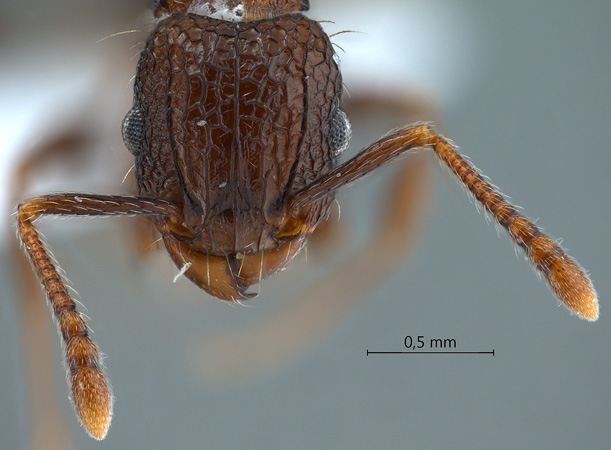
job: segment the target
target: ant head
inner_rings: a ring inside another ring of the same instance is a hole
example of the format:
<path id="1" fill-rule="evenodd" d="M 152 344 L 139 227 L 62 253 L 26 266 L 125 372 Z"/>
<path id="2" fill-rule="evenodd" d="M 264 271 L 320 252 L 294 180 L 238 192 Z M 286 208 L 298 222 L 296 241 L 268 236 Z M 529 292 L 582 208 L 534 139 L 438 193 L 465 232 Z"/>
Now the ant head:
<path id="1" fill-rule="evenodd" d="M 246 21 L 257 20 L 274 17 L 299 11 L 305 11 L 309 10 L 309 0 L 155 0 L 154 16 L 159 17 L 164 14 L 181 13 L 185 13 L 190 12 L 196 14 L 222 18 L 234 16 Z"/>

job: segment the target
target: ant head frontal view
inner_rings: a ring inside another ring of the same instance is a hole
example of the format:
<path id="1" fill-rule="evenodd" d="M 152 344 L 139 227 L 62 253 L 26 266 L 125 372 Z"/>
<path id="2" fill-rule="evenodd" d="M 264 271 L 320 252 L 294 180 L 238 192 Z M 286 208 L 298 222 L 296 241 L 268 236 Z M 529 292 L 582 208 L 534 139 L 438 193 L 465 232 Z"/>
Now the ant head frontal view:
<path id="1" fill-rule="evenodd" d="M 133 105 L 121 125 L 125 146 L 134 156 L 138 196 L 122 196 L 67 193 L 42 196 L 23 201 L 18 208 L 18 235 L 45 291 L 64 342 L 73 402 L 79 419 L 93 438 L 104 439 L 111 421 L 113 400 L 110 384 L 102 368 L 97 347 L 91 339 L 87 326 L 33 222 L 45 215 L 84 216 L 139 215 L 148 217 L 180 272 L 207 293 L 222 300 L 239 301 L 254 297 L 249 288 L 288 266 L 320 224 L 327 220 L 337 190 L 414 149 L 430 149 L 526 254 L 529 261 L 546 280 L 556 297 L 573 313 L 591 322 L 598 318 L 598 300 L 586 272 L 559 245 L 503 197 L 488 180 L 427 122 L 394 129 L 345 162 L 339 159 L 350 143 L 351 125 L 342 107 L 343 82 L 334 48 L 320 24 L 301 13 L 309 8 L 308 0 L 156 0 L 155 5 L 156 27 L 144 44 L 134 81 Z"/>

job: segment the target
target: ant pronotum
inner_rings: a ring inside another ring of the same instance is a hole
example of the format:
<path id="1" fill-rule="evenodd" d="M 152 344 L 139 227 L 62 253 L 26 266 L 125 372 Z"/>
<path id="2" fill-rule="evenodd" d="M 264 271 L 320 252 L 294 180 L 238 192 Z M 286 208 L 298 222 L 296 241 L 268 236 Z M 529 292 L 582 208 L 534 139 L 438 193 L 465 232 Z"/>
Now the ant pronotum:
<path id="1" fill-rule="evenodd" d="M 336 190 L 413 148 L 430 147 L 525 252 L 535 268 L 543 274 L 555 294 L 571 311 L 588 320 L 596 320 L 598 313 L 596 294 L 584 270 L 551 239 L 507 201 L 471 164 L 456 152 L 452 143 L 424 124 L 396 129 L 373 143 L 355 157 L 338 166 L 336 160 L 349 143 L 350 125 L 341 108 L 342 80 L 329 39 L 319 24 L 297 13 L 309 9 L 307 0 L 214 0 L 197 2 L 161 0 L 156 2 L 156 15 L 162 18 L 144 47 L 135 80 L 134 105 L 123 122 L 123 139 L 136 160 L 137 197 L 58 193 L 23 201 L 18 208 L 19 236 L 46 292 L 64 340 L 74 406 L 81 421 L 91 435 L 100 440 L 106 435 L 112 414 L 112 394 L 84 320 L 38 234 L 34 221 L 42 215 L 146 215 L 157 228 L 171 257 L 187 278 L 209 293 L 221 299 L 236 301 L 252 297 L 247 288 L 287 266 L 319 224 L 326 219 Z"/>

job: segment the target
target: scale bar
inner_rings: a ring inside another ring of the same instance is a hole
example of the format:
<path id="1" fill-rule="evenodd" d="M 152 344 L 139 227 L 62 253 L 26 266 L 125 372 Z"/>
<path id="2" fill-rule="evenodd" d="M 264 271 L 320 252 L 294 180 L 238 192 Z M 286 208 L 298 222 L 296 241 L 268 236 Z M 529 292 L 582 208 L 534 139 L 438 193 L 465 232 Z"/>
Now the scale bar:
<path id="1" fill-rule="evenodd" d="M 367 356 L 377 354 L 438 354 L 487 354 L 495 356 L 495 351 L 493 348 L 492 351 L 416 351 L 418 350 L 412 351 L 371 351 L 367 350 Z"/>

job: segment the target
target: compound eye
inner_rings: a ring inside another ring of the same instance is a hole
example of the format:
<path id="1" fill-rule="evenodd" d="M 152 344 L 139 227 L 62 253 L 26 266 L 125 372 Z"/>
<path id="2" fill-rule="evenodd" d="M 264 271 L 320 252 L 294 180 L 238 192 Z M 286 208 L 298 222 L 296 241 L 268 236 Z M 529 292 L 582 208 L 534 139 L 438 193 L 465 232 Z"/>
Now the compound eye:
<path id="1" fill-rule="evenodd" d="M 136 157 L 143 149 L 144 145 L 144 116 L 142 110 L 136 106 L 134 106 L 129 110 L 124 119 L 122 125 L 122 138 L 127 149 Z"/>
<path id="2" fill-rule="evenodd" d="M 338 157 L 348 148 L 351 137 L 351 126 L 348 118 L 345 112 L 340 109 L 338 109 L 332 120 L 330 139 L 330 147 L 335 157 Z"/>

